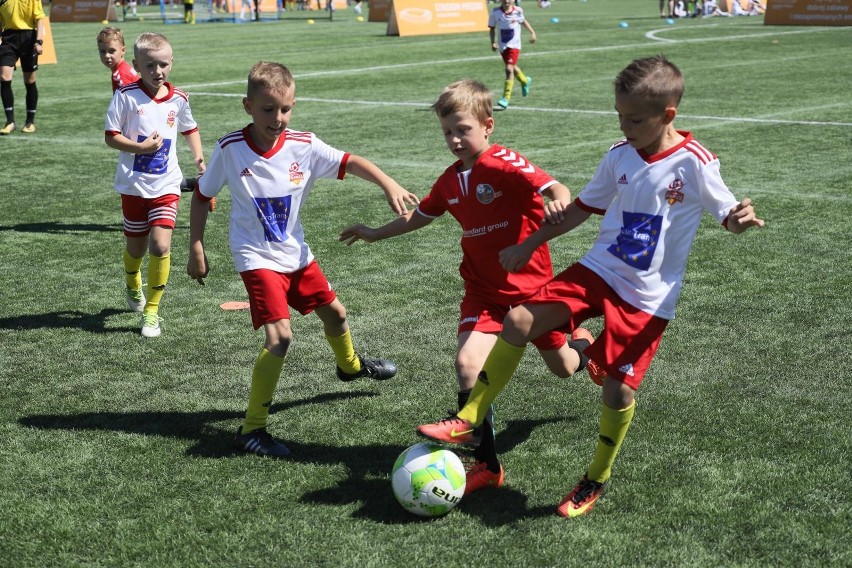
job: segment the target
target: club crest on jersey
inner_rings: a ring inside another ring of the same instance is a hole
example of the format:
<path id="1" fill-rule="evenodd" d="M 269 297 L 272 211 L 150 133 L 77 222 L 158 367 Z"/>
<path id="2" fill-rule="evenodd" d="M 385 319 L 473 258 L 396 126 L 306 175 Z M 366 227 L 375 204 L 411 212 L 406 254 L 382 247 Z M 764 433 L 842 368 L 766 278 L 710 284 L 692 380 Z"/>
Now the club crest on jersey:
<path id="1" fill-rule="evenodd" d="M 492 203 L 496 198 L 501 196 L 503 193 L 495 191 L 493 187 L 488 184 L 478 184 L 476 188 L 476 197 L 479 202 L 486 205 Z"/>
<path id="2" fill-rule="evenodd" d="M 303 181 L 304 177 L 304 173 L 300 169 L 300 165 L 296 162 L 292 162 L 289 168 L 289 178 L 291 182 L 298 185 Z"/>
<path id="3" fill-rule="evenodd" d="M 168 128 L 173 128 L 175 124 L 176 114 L 175 110 L 171 110 L 168 115 L 166 120 Z"/>
<path id="4" fill-rule="evenodd" d="M 684 198 L 684 194 L 682 190 L 685 185 L 683 181 L 679 179 L 675 179 L 668 187 L 665 197 L 669 204 L 672 205 L 676 202 L 682 202 Z"/>

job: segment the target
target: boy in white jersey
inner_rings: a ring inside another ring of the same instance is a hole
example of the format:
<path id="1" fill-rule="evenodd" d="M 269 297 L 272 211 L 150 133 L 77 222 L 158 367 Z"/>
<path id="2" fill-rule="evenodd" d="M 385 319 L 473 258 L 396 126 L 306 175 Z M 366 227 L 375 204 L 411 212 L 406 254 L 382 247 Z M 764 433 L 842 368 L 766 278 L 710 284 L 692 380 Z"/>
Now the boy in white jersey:
<path id="1" fill-rule="evenodd" d="M 432 106 L 437 115 L 448 149 L 459 159 L 441 175 L 415 211 L 376 229 L 356 224 L 343 230 L 340 239 L 350 245 L 358 239 L 371 242 L 407 233 L 424 227 L 445 213 L 450 213 L 461 225 L 463 259 L 459 270 L 464 282 L 465 294 L 460 307 L 455 365 L 458 383 L 458 409 L 465 405 L 486 357 L 496 341 L 504 318 L 511 307 L 528 299 L 553 277 L 549 247 L 544 243 L 535 250 L 530 263 L 516 273 L 507 273 L 500 264 L 498 254 L 501 249 L 518 243 L 533 233 L 545 222 L 558 223 L 570 201 L 570 190 L 515 151 L 490 142 L 489 138 L 494 129 L 492 97 L 486 86 L 477 81 L 465 80 L 449 85 Z M 580 327 L 569 342 L 562 331 L 547 333 L 533 340 L 550 370 L 559 377 L 567 377 L 586 367 L 594 378 L 597 368 L 583 353 L 593 336 Z M 473 466 L 468 470 L 465 495 L 486 487 L 499 487 L 504 482 L 504 472 L 497 455 L 492 418 L 489 414 L 476 437 Z"/>
<path id="2" fill-rule="evenodd" d="M 236 436 L 237 445 L 245 451 L 264 456 L 283 457 L 289 454 L 288 448 L 267 433 L 269 409 L 292 337 L 288 305 L 305 315 L 314 311 L 323 323 L 326 338 L 334 353 L 339 380 L 350 381 L 363 376 L 382 381 L 395 376 L 397 367 L 388 360 L 362 358 L 355 353 L 344 307 L 337 298 L 306 242 L 300 218 L 302 206 L 317 178 L 342 179 L 347 172 L 381 187 L 394 213 L 407 213 L 407 204 L 417 204 L 417 197 L 400 186 L 369 160 L 331 147 L 309 132 L 299 132 L 287 128 L 295 101 L 295 84 L 290 72 L 284 65 L 259 61 L 248 75 L 247 95 L 243 100 L 244 109 L 252 118 L 252 123 L 219 139 L 192 200 L 190 216 L 190 250 L 187 273 L 201 282 L 208 272 L 203 239 L 208 210 L 206 203 L 228 185 L 232 200 L 229 236 L 231 250 L 236 267 L 247 289 L 254 329 L 264 326 L 266 341 L 254 365 L 247 412 Z"/>
<path id="3" fill-rule="evenodd" d="M 509 273 L 522 269 L 539 245 L 578 226 L 594 214 L 604 215 L 596 242 L 582 259 L 558 275 L 534 297 L 508 313 L 499 339 L 485 362 L 467 405 L 453 418 L 418 427 L 419 434 L 442 442 L 463 443 L 467 434 L 483 421 L 488 408 L 517 368 L 527 342 L 548 330 L 574 328 L 586 319 L 604 316 L 604 330 L 585 353 L 606 371 L 598 445 L 589 469 L 556 509 L 560 516 L 576 517 L 589 511 L 607 487 L 612 465 L 634 414 L 634 396 L 654 355 L 669 320 L 673 318 L 687 258 L 702 215 L 706 210 L 733 234 L 764 225 L 748 198 L 738 202 L 719 176 L 719 160 L 691 137 L 691 133 L 676 130 L 673 123 L 683 91 L 683 78 L 678 68 L 661 56 L 634 60 L 615 80 L 615 106 L 625 140 L 613 146 L 598 167 L 594 177 L 564 213 L 565 220 L 558 224 L 547 224 L 520 244 L 500 251 L 501 264 Z"/>
<path id="4" fill-rule="evenodd" d="M 515 0 L 502 0 L 500 7 L 493 9 L 489 16 L 489 33 L 493 51 L 499 51 L 505 64 L 505 79 L 503 96 L 497 101 L 498 106 L 504 109 L 508 108 L 511 99 L 515 76 L 522 85 L 522 96 L 527 96 L 531 87 L 532 77 L 526 76 L 517 64 L 520 56 L 521 46 L 521 29 L 522 25 L 530 34 L 530 42 L 535 43 L 537 38 L 532 26 L 525 19 L 522 8 L 515 5 Z"/>
<path id="5" fill-rule="evenodd" d="M 142 336 L 155 338 L 161 334 L 161 319 L 157 312 L 167 283 L 170 269 L 170 245 L 176 218 L 183 176 L 179 166 L 176 150 L 177 138 L 180 133 L 186 140 L 199 173 L 204 171 L 201 138 L 190 108 L 187 94 L 167 82 L 173 59 L 172 49 L 165 36 L 155 33 L 142 33 L 135 42 L 133 65 L 140 75 L 140 80 L 118 89 L 114 95 L 107 113 L 105 125 L 105 143 L 121 152 L 114 183 L 115 190 L 121 195 L 126 247 L 124 254 L 127 302 L 130 309 L 142 313 Z M 150 253 L 148 270 L 147 301 L 142 291 L 141 267 L 146 250 Z"/>

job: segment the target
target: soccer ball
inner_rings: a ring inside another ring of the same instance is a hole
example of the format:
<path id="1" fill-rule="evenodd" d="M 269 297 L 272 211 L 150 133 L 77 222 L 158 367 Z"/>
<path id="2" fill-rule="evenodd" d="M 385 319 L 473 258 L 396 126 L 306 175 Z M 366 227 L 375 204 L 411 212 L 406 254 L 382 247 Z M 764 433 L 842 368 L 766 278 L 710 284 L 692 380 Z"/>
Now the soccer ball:
<path id="1" fill-rule="evenodd" d="M 458 456 L 451 451 L 439 445 L 431 443 L 419 443 L 403 451 L 394 464 L 391 477 L 393 492 L 400 504 L 408 511 L 419 516 L 432 517 L 446 514 L 458 504 L 463 496 L 466 482 L 464 466 Z"/>

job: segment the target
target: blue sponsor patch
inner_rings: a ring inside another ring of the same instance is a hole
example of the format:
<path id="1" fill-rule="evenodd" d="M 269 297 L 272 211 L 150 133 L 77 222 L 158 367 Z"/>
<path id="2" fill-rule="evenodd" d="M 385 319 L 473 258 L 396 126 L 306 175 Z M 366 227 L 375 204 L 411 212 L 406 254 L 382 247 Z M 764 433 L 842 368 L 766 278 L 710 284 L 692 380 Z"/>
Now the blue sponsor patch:
<path id="1" fill-rule="evenodd" d="M 168 164 L 169 154 L 172 142 L 172 139 L 163 139 L 163 143 L 157 151 L 147 154 L 138 154 L 134 155 L 133 171 L 143 173 L 159 175 L 166 173 Z M 148 137 L 139 135 L 137 141 L 141 143 Z"/>
<path id="2" fill-rule="evenodd" d="M 627 264 L 641 270 L 647 270 L 650 264 L 657 246 L 662 224 L 662 216 L 625 212 L 623 216 L 623 225 L 615 244 L 611 245 L 607 250 Z"/>
<path id="3" fill-rule="evenodd" d="M 282 242 L 288 238 L 287 227 L 289 219 L 291 207 L 291 196 L 283 196 L 285 197 L 265 198 L 254 198 L 258 217 L 264 229 L 264 239 L 269 242 Z"/>

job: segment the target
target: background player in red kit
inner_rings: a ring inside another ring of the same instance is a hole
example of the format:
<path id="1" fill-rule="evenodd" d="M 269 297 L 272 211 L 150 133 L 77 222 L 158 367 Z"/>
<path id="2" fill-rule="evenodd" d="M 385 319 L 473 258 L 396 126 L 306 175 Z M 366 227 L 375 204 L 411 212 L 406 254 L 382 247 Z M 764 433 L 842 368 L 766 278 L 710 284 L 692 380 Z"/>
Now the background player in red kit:
<path id="1" fill-rule="evenodd" d="M 449 85 L 432 106 L 438 117 L 448 148 L 459 159 L 441 175 L 417 209 L 376 229 L 361 224 L 350 226 L 341 232 L 340 240 L 350 245 L 357 240 L 372 242 L 420 229 L 448 211 L 459 223 L 463 229 L 461 245 L 464 256 L 459 270 L 464 282 L 465 294 L 460 307 L 457 354 L 455 363 L 459 389 L 458 408 L 464 406 L 485 360 L 501 331 L 503 318 L 512 306 L 521 303 L 552 278 L 552 266 L 548 246 L 538 247 L 528 265 L 518 272 L 509 273 L 500 265 L 498 251 L 521 242 L 540 227 L 545 219 L 551 223 L 559 223 L 570 200 L 570 190 L 513 150 L 488 142 L 494 127 L 492 99 L 487 87 L 478 81 L 464 80 Z M 554 374 L 566 378 L 591 363 L 582 352 L 593 336 L 585 330 L 576 330 L 570 343 L 563 332 L 545 333 L 534 341 L 547 365 Z M 476 438 L 475 463 L 467 475 L 466 494 L 488 486 L 500 486 L 503 482 L 503 469 L 497 457 L 491 414 Z M 545 205 L 542 194 L 550 199 Z M 597 369 L 590 364 L 590 374 Z"/>
<path id="2" fill-rule="evenodd" d="M 112 71 L 112 87 L 113 93 L 119 88 L 137 81 L 139 76 L 135 69 L 125 59 L 126 48 L 123 33 L 119 28 L 110 26 L 102 29 L 96 38 L 100 61 Z"/>

